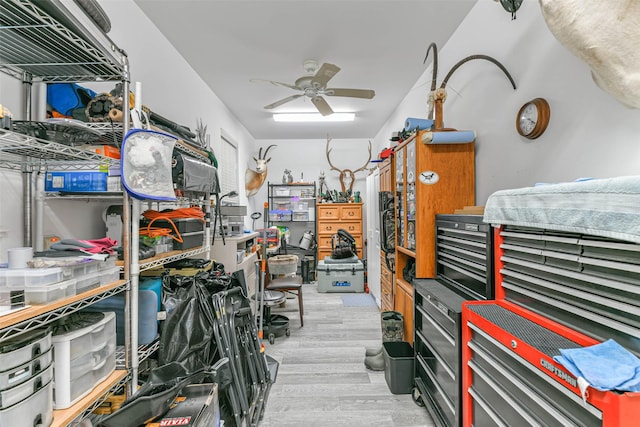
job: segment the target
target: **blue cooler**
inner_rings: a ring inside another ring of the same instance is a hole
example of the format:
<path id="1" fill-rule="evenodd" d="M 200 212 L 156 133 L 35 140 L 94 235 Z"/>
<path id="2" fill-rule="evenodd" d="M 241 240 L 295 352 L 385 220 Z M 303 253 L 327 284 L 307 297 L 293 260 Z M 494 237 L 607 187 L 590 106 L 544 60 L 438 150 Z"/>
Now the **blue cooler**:
<path id="1" fill-rule="evenodd" d="M 161 302 L 162 282 L 161 278 L 154 277 L 141 279 L 139 283 L 138 302 L 138 345 L 146 345 L 151 343 L 157 338 L 158 332 L 158 313 L 161 309 Z M 125 345 L 125 318 L 124 314 L 125 298 L 124 293 L 120 293 L 91 305 L 85 310 L 90 311 L 113 311 L 116 315 L 116 345 Z"/>

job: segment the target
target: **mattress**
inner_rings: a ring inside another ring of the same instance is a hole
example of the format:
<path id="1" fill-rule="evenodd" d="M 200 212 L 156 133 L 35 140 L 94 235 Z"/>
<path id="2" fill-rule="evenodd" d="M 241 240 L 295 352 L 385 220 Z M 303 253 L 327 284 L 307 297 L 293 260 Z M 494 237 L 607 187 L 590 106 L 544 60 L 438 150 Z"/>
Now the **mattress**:
<path id="1" fill-rule="evenodd" d="M 577 233 L 640 243 L 640 176 L 625 176 L 620 177 L 553 184 L 548 184 L 532 187 L 496 191 L 488 198 L 484 213 L 484 221 L 491 224 L 502 225 L 514 225 Z"/>

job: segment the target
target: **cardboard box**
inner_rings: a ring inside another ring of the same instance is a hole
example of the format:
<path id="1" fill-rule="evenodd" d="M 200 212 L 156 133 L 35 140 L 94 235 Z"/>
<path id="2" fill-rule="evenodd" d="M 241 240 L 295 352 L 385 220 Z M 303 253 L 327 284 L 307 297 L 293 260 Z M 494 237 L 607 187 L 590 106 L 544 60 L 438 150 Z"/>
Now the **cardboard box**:
<path id="1" fill-rule="evenodd" d="M 146 424 L 148 427 L 184 426 L 193 427 L 213 427 L 220 426 L 220 415 L 218 393 L 218 385 L 214 383 L 208 383 L 204 384 L 192 384 L 184 387 L 174 406 L 159 420 L 155 422 Z"/>
<path id="2" fill-rule="evenodd" d="M 45 179 L 45 191 L 50 192 L 104 192 L 108 191 L 107 178 L 107 173 L 95 171 L 72 171 L 68 172 L 47 172 Z"/>

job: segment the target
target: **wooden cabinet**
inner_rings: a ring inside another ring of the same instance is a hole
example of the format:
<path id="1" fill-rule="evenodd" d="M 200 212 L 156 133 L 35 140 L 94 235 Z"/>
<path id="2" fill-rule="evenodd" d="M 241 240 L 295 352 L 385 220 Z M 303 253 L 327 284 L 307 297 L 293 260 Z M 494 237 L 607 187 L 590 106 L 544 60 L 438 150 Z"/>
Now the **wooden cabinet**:
<path id="1" fill-rule="evenodd" d="M 330 256 L 332 248 L 332 236 L 337 233 L 339 229 L 343 229 L 350 233 L 356 241 L 356 246 L 359 258 L 362 258 L 363 252 L 363 246 L 362 203 L 328 203 L 326 204 L 318 204 L 317 208 L 318 260 L 323 260 L 325 256 Z"/>
<path id="2" fill-rule="evenodd" d="M 380 281 L 381 287 L 381 311 L 387 311 L 394 309 L 393 282 L 394 283 L 393 273 L 387 266 L 384 259 L 384 253 L 381 253 Z"/>
<path id="3" fill-rule="evenodd" d="M 393 179 L 392 156 L 382 162 L 379 166 L 380 191 L 393 191 Z"/>
<path id="4" fill-rule="evenodd" d="M 474 143 L 458 144 L 427 144 L 422 142 L 423 131 L 418 133 L 396 148 L 396 194 L 397 226 L 396 233 L 398 251 L 416 259 L 416 278 L 434 278 L 436 273 L 435 254 L 435 214 L 452 214 L 456 209 L 474 205 L 475 195 Z"/>
<path id="5" fill-rule="evenodd" d="M 404 321 L 403 326 L 404 341 L 406 341 L 413 344 L 414 325 L 413 318 L 413 285 L 403 280 L 398 280 L 396 283 L 394 295 L 394 310 L 403 314 Z"/>
<path id="6" fill-rule="evenodd" d="M 424 132 L 419 132 L 394 149 L 395 163 L 394 173 L 395 183 L 396 227 L 396 265 L 394 295 L 394 307 L 404 315 L 405 339 L 413 341 L 413 278 L 434 278 L 436 274 L 436 236 L 435 223 L 437 214 L 453 213 L 457 209 L 474 205 L 475 195 L 474 143 L 454 144 L 430 144 L 423 141 Z M 412 270 L 411 277 L 405 277 L 405 270 Z"/>

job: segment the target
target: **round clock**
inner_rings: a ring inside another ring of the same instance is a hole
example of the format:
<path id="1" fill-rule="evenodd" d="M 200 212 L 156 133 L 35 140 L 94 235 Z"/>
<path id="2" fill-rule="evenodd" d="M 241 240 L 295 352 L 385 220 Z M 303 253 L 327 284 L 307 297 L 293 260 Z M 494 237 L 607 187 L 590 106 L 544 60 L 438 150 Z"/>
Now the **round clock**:
<path id="1" fill-rule="evenodd" d="M 550 108 L 548 102 L 542 98 L 536 98 L 522 105 L 516 117 L 516 128 L 519 134 L 529 139 L 535 139 L 542 135 L 548 125 L 550 117 Z"/>

